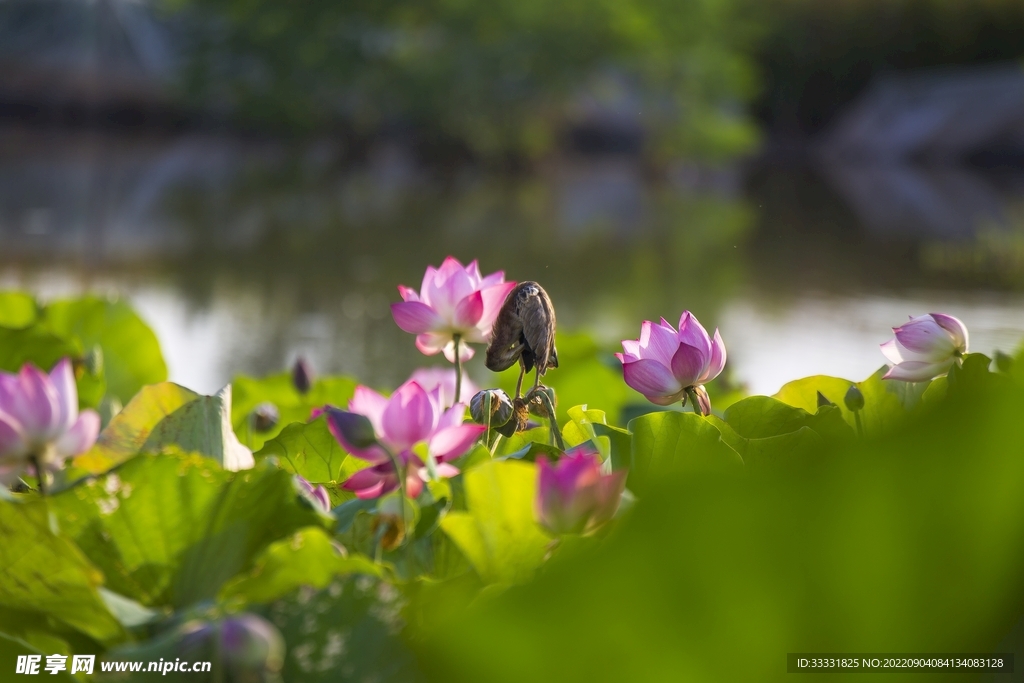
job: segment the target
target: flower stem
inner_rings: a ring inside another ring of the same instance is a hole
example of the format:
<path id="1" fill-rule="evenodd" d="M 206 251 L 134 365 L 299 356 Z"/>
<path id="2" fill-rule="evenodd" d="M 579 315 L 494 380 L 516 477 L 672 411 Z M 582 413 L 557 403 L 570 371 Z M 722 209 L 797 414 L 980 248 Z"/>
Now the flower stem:
<path id="1" fill-rule="evenodd" d="M 37 455 L 30 455 L 29 459 L 35 470 L 38 482 L 38 489 L 41 496 L 46 496 L 45 474 L 41 466 L 39 459 Z"/>
<path id="2" fill-rule="evenodd" d="M 461 389 L 462 371 L 461 356 L 460 352 L 461 334 L 454 334 L 453 338 L 454 344 L 454 359 L 456 376 L 454 396 L 454 401 L 453 405 L 460 402 Z"/>
<path id="3" fill-rule="evenodd" d="M 541 390 L 536 393 L 541 397 L 549 414 L 550 428 L 551 435 L 555 442 L 554 445 L 560 450 L 565 451 L 565 445 L 562 436 L 558 427 L 554 406 L 550 396 L 546 390 Z"/>
<path id="4" fill-rule="evenodd" d="M 378 444 L 383 451 L 387 454 L 398 478 L 398 482 L 402 505 L 402 514 L 404 520 L 404 509 L 406 494 L 406 474 L 403 468 L 399 464 L 398 458 L 391 452 L 391 450 L 382 444 Z"/>
<path id="5" fill-rule="evenodd" d="M 863 426 L 861 418 L 859 412 L 861 411 L 854 411 L 855 421 L 858 437 L 863 438 Z"/>

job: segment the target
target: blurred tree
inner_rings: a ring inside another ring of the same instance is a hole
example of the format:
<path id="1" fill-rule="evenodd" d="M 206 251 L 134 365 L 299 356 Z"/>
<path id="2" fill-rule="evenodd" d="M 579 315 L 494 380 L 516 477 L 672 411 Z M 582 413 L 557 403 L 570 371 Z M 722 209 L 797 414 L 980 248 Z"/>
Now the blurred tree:
<path id="1" fill-rule="evenodd" d="M 460 147 L 477 156 L 534 158 L 552 147 L 569 124 L 601 114 L 602 121 L 643 131 L 647 152 L 658 156 L 681 153 L 717 158 L 748 148 L 756 137 L 742 106 L 754 93 L 753 69 L 745 56 L 754 44 L 756 24 L 735 0 L 489 0 L 387 0 L 383 2 L 314 0 L 298 4 L 277 0 L 168 0 L 173 7 L 197 18 L 190 40 L 187 88 L 193 98 L 225 108 L 244 121 L 309 129 L 340 128 L 358 136 L 412 129 L 426 143 Z"/>

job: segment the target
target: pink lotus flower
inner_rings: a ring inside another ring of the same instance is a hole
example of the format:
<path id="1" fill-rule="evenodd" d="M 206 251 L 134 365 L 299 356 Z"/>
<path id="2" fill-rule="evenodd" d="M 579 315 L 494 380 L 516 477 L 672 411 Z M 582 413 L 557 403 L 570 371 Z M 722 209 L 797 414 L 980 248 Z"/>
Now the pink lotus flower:
<path id="1" fill-rule="evenodd" d="M 639 340 L 623 340 L 623 353 L 615 354 L 623 365 L 625 382 L 656 405 L 666 405 L 685 400 L 688 391 L 693 391 L 698 400 L 700 412 L 705 415 L 710 413 L 710 400 L 702 385 L 712 380 L 722 372 L 726 362 L 726 350 L 719 331 L 711 338 L 699 322 L 688 310 L 680 318 L 678 330 L 663 318 L 658 325 L 647 320 L 643 324 Z"/>
<path id="2" fill-rule="evenodd" d="M 331 506 L 329 494 L 327 490 L 322 484 L 315 487 L 308 480 L 297 474 L 294 477 L 294 481 L 301 495 L 315 507 L 325 512 L 331 512 Z"/>
<path id="3" fill-rule="evenodd" d="M 350 454 L 370 462 L 371 466 L 352 475 L 343 485 L 345 489 L 354 491 L 359 498 L 376 498 L 398 488 L 398 477 L 387 454 L 381 446 L 393 453 L 407 473 L 406 492 L 412 499 L 419 495 L 427 475 L 425 464 L 412 450 L 416 444 L 426 443 L 428 455 L 434 459 L 438 476 L 451 477 L 458 473 L 458 469 L 448 463 L 465 453 L 486 428 L 480 425 L 464 424 L 465 405 L 459 403 L 444 411 L 439 387 L 428 393 L 418 382 L 410 380 L 403 384 L 388 398 L 364 386 L 358 386 L 348 406 L 349 412 L 365 416 L 373 427 L 377 444 L 352 443 L 353 439 L 347 437 L 341 424 L 333 419 L 328 409 L 328 423 L 333 435 Z"/>
<path id="4" fill-rule="evenodd" d="M 53 471 L 59 469 L 65 459 L 86 451 L 95 443 L 100 427 L 100 417 L 93 409 L 79 412 L 77 389 L 70 360 L 65 358 L 56 364 L 48 375 L 31 364 L 25 364 L 17 374 L 0 372 L 0 481 L 10 483 L 28 469 L 33 458 L 42 469 Z"/>
<path id="5" fill-rule="evenodd" d="M 437 389 L 439 393 L 440 401 L 442 406 L 453 405 L 454 401 L 456 378 L 456 373 L 453 368 L 432 367 L 428 368 L 420 368 L 414 371 L 408 380 L 418 382 L 423 389 L 429 393 Z M 463 373 L 461 380 L 461 397 L 470 397 L 478 393 L 479 389 L 475 383 Z"/>
<path id="6" fill-rule="evenodd" d="M 625 485 L 626 471 L 618 471 L 603 475 L 601 471 L 601 461 L 595 449 L 585 445 L 568 451 L 553 467 L 544 457 L 538 458 L 539 478 L 536 511 L 540 524 L 553 535 L 590 532 L 611 519 L 617 510 Z"/>
<path id="7" fill-rule="evenodd" d="M 893 365 L 883 378 L 907 381 L 928 381 L 947 372 L 956 360 L 968 352 L 968 330 L 959 319 L 945 314 L 933 313 L 911 318 L 910 321 L 899 327 L 893 328 L 895 338 L 880 345 L 883 353 Z"/>
<path id="8" fill-rule="evenodd" d="M 438 269 L 428 265 L 419 293 L 405 286 L 398 286 L 403 302 L 391 304 L 394 321 L 402 330 L 417 335 L 416 346 L 424 354 L 433 355 L 443 350 L 447 359 L 454 363 L 454 335 L 460 335 L 462 342 L 485 343 L 489 341 L 492 326 L 500 308 L 509 292 L 515 287 L 516 282 L 505 282 L 502 270 L 482 278 L 475 259 L 466 267 L 449 255 Z M 467 360 L 475 354 L 470 346 L 460 344 L 460 360 Z"/>

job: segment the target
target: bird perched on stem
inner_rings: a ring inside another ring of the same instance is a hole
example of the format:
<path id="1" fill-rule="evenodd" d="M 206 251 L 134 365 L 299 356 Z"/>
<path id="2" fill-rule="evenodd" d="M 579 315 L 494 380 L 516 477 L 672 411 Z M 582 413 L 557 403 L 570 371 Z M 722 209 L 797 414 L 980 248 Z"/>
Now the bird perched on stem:
<path id="1" fill-rule="evenodd" d="M 540 387 L 540 378 L 550 369 L 558 367 L 557 352 L 555 346 L 556 321 L 554 308 L 545 290 L 536 282 L 528 281 L 519 284 L 507 296 L 493 325 L 491 339 L 486 352 L 486 368 L 496 372 L 504 371 L 518 361 L 521 367 L 515 398 L 520 398 L 523 379 L 526 374 L 535 368 L 537 373 L 534 388 Z"/>

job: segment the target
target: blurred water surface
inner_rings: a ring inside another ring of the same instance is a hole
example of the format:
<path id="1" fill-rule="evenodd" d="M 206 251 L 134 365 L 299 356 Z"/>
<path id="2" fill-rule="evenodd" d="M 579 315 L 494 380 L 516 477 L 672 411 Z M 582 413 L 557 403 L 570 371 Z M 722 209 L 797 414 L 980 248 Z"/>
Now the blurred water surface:
<path id="1" fill-rule="evenodd" d="M 5 126 L 0 131 L 0 286 L 27 288 L 46 298 L 88 291 L 126 295 L 158 332 L 174 381 L 211 393 L 237 373 L 261 374 L 278 370 L 303 353 L 319 371 L 353 374 L 374 385 L 394 386 L 425 360 L 389 317 L 398 283 L 418 287 L 424 268 L 451 254 L 465 261 L 478 258 L 485 273 L 503 268 L 511 280 L 537 279 L 549 290 L 558 310 L 560 329 L 590 332 L 612 352 L 621 338 L 635 337 L 644 318 L 677 319 L 683 309 L 692 309 L 707 326 L 719 326 L 728 346 L 733 377 L 757 392 L 775 392 L 784 381 L 819 372 L 861 379 L 883 364 L 877 345 L 906 317 L 940 309 L 963 318 L 972 332 L 972 351 L 1012 350 L 1024 334 L 1024 173 L 1013 168 L 745 164 L 713 168 L 680 162 L 653 167 L 626 155 L 560 156 L 527 172 L 502 172 L 465 164 L 425 165 L 398 142 L 352 151 L 328 140 L 290 144 L 207 134 L 153 135 L 58 130 Z M 477 357 L 469 370 L 480 383 L 488 374 Z"/>

